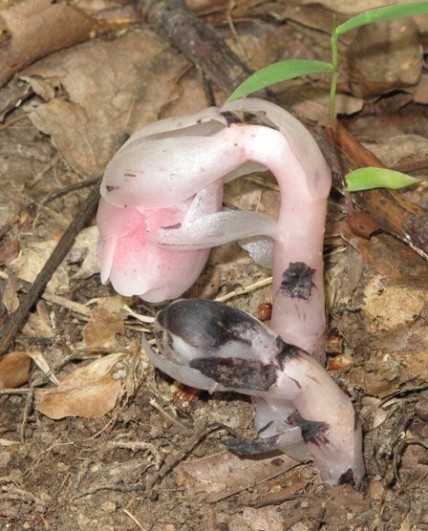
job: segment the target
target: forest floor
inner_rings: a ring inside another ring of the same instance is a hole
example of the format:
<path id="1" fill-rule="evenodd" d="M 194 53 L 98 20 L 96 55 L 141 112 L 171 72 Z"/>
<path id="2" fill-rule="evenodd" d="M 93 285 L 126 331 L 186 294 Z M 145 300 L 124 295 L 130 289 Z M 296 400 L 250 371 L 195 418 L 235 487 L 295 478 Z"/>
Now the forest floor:
<path id="1" fill-rule="evenodd" d="M 94 215 L 52 278 L 0 363 L 0 528 L 11 530 L 260 530 L 428 530 L 428 297 L 428 268 L 426 260 L 405 243 L 379 228 L 362 235 L 349 220 L 349 201 L 335 189 L 330 198 L 325 246 L 326 286 L 328 309 L 328 369 L 335 380 L 352 398 L 363 425 L 367 478 L 360 492 L 347 485 L 324 487 L 311 463 L 298 463 L 281 454 L 257 459 L 240 459 L 224 448 L 225 425 L 251 439 L 254 408 L 249 399 L 233 393 L 208 395 L 181 386 L 153 369 L 139 343 L 143 331 L 151 338 L 151 324 L 159 307 L 119 295 L 100 282 L 96 253 L 98 235 Z M 4 1 L 0 7 L 0 84 L 0 191 L 0 325 L 7 324 L 55 246 L 76 215 L 114 152 L 134 130 L 160 118 L 195 112 L 210 104 L 202 74 L 143 21 L 144 3 L 123 0 L 96 2 L 81 0 L 52 4 L 47 0 L 27 0 L 23 2 Z M 363 28 L 341 41 L 342 66 L 337 109 L 345 128 L 387 166 L 420 177 L 420 185 L 402 194 L 421 208 L 428 209 L 427 169 L 428 165 L 428 16 Z M 188 5 L 254 69 L 288 58 L 329 60 L 329 34 L 336 1 L 190 1 Z M 237 243 L 215 249 L 200 279 L 186 296 L 220 299 L 259 317 L 272 298 L 270 285 L 258 286 L 270 273 L 254 264 Z M 321 75 L 274 87 L 281 100 L 307 123 L 325 126 L 328 102 L 328 79 Z M 224 202 L 235 207 L 277 214 L 280 196 L 273 177 L 263 174 L 241 179 L 227 186 Z M 339 21 L 374 6 L 371 0 L 343 1 Z M 31 41 L 32 64 L 21 57 L 23 36 Z M 228 96 L 214 84 L 211 88 L 218 105 Z M 52 54 L 48 43 L 61 42 Z"/>

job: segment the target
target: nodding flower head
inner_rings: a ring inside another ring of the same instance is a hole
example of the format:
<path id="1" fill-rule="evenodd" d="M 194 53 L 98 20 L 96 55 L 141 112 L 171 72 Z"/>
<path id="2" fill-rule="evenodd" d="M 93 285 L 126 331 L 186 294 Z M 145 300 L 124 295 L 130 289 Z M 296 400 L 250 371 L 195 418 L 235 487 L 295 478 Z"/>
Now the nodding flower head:
<path id="1" fill-rule="evenodd" d="M 177 296 L 188 288 L 202 270 L 210 247 L 243 238 L 253 238 L 253 249 L 265 249 L 257 238 L 260 234 L 273 240 L 273 299 L 272 326 L 285 340 L 311 353 L 318 352 L 325 325 L 322 251 L 327 200 L 331 182 L 330 171 L 314 139 L 300 122 L 278 106 L 258 99 L 250 98 L 226 104 L 220 108 L 211 108 L 191 116 L 164 120 L 148 126 L 133 135 L 122 147 L 107 166 L 101 188 L 102 198 L 98 220 L 101 235 L 100 252 L 102 282 L 110 280 L 117 291 L 127 295 L 136 294 L 153 303 Z M 253 212 L 221 212 L 221 187 L 225 181 L 253 172 L 256 167 L 270 170 L 276 178 L 280 187 L 281 207 L 278 220 Z M 246 116 L 252 116 L 251 124 L 243 122 Z M 262 125 L 253 125 L 258 120 Z"/>
<path id="2" fill-rule="evenodd" d="M 155 324 L 155 334 L 159 352 L 154 351 L 143 339 L 145 349 L 150 358 L 159 369 L 186 385 L 210 391 L 234 391 L 252 396 L 256 404 L 255 426 L 260 435 L 257 441 L 236 440 L 228 441 L 227 445 L 239 454 L 252 455 L 279 449 L 297 458 L 312 457 L 324 481 L 329 484 L 352 483 L 359 487 L 365 472 L 362 451 L 361 426 L 350 399 L 334 382 L 322 366 L 300 348 L 287 343 L 257 320 L 243 312 L 214 301 L 188 299 L 175 301 L 158 313 Z"/>

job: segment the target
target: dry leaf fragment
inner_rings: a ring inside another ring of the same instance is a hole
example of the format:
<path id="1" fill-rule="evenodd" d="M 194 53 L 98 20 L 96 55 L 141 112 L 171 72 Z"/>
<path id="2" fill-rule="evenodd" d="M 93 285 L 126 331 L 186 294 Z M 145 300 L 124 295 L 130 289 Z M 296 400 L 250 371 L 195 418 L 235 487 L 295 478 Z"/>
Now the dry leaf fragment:
<path id="1" fill-rule="evenodd" d="M 0 265 L 7 265 L 18 256 L 20 248 L 19 240 L 15 239 L 11 239 L 0 246 Z"/>
<path id="2" fill-rule="evenodd" d="M 243 459 L 228 451 L 224 451 L 213 455 L 182 462 L 175 469 L 176 479 L 178 486 L 186 486 L 199 492 L 205 492 L 210 495 L 209 500 L 215 501 L 268 479 L 293 468 L 298 462 L 284 454 L 274 457 L 270 456 L 258 459 Z"/>
<path id="3" fill-rule="evenodd" d="M 54 336 L 53 324 L 51 321 L 49 313 L 47 308 L 43 301 L 39 301 L 36 306 L 37 311 L 30 314 L 26 323 L 22 330 L 23 334 L 27 337 L 36 338 L 53 338 Z"/>
<path id="4" fill-rule="evenodd" d="M 27 355 L 31 358 L 42 371 L 50 380 L 50 381 L 56 385 L 59 385 L 59 381 L 51 369 L 48 363 L 43 355 L 40 351 L 34 349 L 29 351 Z"/>
<path id="5" fill-rule="evenodd" d="M 351 80 L 351 92 L 358 97 L 366 97 L 383 94 L 404 87 L 416 84 L 420 77 L 423 64 L 423 51 L 421 46 L 416 23 L 411 19 L 401 19 L 388 21 L 380 24 L 364 26 L 358 29 L 353 42 L 349 50 L 348 61 Z"/>
<path id="6" fill-rule="evenodd" d="M 124 136 L 144 124 L 157 119 L 167 103 L 173 99 L 177 92 L 177 83 L 187 68 L 187 62 L 152 31 L 145 29 L 130 31 L 111 40 L 95 39 L 51 55 L 28 68 L 22 74 L 36 92 L 46 96 L 50 92 L 46 86 L 60 84 L 68 98 L 54 98 L 30 110 L 30 119 L 39 130 L 51 136 L 52 143 L 72 167 L 89 176 L 98 176 L 115 151 L 124 141 Z"/>
<path id="7" fill-rule="evenodd" d="M 99 234 L 98 229 L 95 225 L 86 228 L 81 231 L 76 239 L 75 243 L 67 258 L 67 262 L 80 262 L 81 264 L 79 269 L 76 273 L 72 275 L 71 279 L 85 279 L 90 277 L 99 272 L 99 267 L 97 253 L 97 245 Z"/>
<path id="8" fill-rule="evenodd" d="M 17 284 L 14 277 L 10 276 L 7 280 L 4 289 L 2 298 L 2 302 L 7 311 L 9 315 L 13 313 L 19 306 L 19 299 L 17 293 L 18 289 Z"/>
<path id="9" fill-rule="evenodd" d="M 37 390 L 35 394 L 37 410 L 53 419 L 59 419 L 69 416 L 78 416 L 88 418 L 98 417 L 106 414 L 115 406 L 121 390 L 121 380 L 117 376 L 116 371 L 118 362 L 123 358 L 123 354 L 119 353 L 103 357 L 83 367 L 78 368 L 63 379 L 57 388 Z"/>
<path id="10" fill-rule="evenodd" d="M 72 45 L 89 38 L 92 31 L 96 28 L 98 23 L 82 11 L 65 3 L 54 3 L 50 0 L 28 0 L 24 2 L 15 3 L 10 8 L 0 10 L 0 21 L 4 26 L 4 32 L 8 38 L 0 47 L 0 86 L 4 85 L 14 74 L 37 59 L 55 51 Z"/>
<path id="11" fill-rule="evenodd" d="M 26 351 L 16 351 L 8 354 L 0 360 L 0 389 L 7 389 L 16 388 L 22 385 L 28 381 L 31 363 L 31 359 Z"/>
<path id="12" fill-rule="evenodd" d="M 118 334 L 123 335 L 125 331 L 123 320 L 120 316 L 102 307 L 96 307 L 92 312 L 90 320 L 83 332 L 84 339 L 88 347 L 93 350 L 110 348 L 117 343 L 116 336 Z"/>
<path id="13" fill-rule="evenodd" d="M 17 259 L 11 262 L 10 268 L 18 278 L 32 284 L 50 256 L 58 242 L 55 240 L 46 240 L 38 242 L 32 242 L 29 246 L 22 250 Z M 69 289 L 69 284 L 67 272 L 64 263 L 57 270 L 48 284 L 47 290 L 51 293 L 62 294 L 67 293 Z"/>

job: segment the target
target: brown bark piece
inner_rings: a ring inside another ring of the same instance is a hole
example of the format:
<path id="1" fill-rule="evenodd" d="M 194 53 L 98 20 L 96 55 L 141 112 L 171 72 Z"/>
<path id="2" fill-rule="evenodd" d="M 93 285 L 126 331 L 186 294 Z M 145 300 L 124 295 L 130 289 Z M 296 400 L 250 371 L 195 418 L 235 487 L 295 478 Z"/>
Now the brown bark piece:
<path id="1" fill-rule="evenodd" d="M 426 211 L 396 191 L 387 189 L 376 189 L 363 192 L 352 193 L 351 197 L 355 204 L 367 211 L 383 230 L 396 236 L 405 242 L 424 258 L 428 259 L 428 215 Z M 338 122 L 336 132 L 335 139 L 342 156 L 347 171 L 359 166 L 367 166 L 384 167 L 381 161 L 371 152 L 350 135 L 342 125 Z"/>
<path id="2" fill-rule="evenodd" d="M 207 25 L 199 18 L 190 11 L 182 0 L 161 1 L 151 2 L 152 7 L 147 13 L 150 22 L 156 25 L 156 31 L 170 42 L 189 60 L 194 64 L 200 66 L 208 78 L 224 90 L 230 90 L 246 79 L 252 72 L 230 49 L 227 45 L 216 33 L 213 28 Z"/>

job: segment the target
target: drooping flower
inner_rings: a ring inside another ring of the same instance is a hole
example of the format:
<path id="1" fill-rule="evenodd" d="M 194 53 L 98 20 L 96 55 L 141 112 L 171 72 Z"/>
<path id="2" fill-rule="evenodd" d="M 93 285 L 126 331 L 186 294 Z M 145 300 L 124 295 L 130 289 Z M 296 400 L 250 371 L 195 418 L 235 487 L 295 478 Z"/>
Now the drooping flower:
<path id="1" fill-rule="evenodd" d="M 205 209 L 199 208 L 191 219 L 186 219 L 169 227 L 167 221 L 158 223 L 156 227 L 147 227 L 147 239 L 156 245 L 177 252 L 195 251 L 241 238 L 266 235 L 273 239 L 273 298 L 272 327 L 285 340 L 311 353 L 319 352 L 325 326 L 323 275 L 323 240 L 327 201 L 331 183 L 330 171 L 314 139 L 303 125 L 289 113 L 275 105 L 258 99 L 251 98 L 229 103 L 220 108 L 211 108 L 192 116 L 167 120 L 150 125 L 133 135 L 107 166 L 101 189 L 102 198 L 111 205 L 124 209 L 134 208 L 143 214 L 151 209 L 178 208 L 205 188 L 253 171 L 255 166 L 269 169 L 277 179 L 280 188 L 281 208 L 277 222 L 259 213 L 237 212 L 219 212 L 219 208 Z M 247 113 L 266 125 L 255 125 L 242 122 Z M 177 291 L 184 291 L 181 277 L 177 277 Z M 104 240 L 107 235 L 100 225 Z M 116 256 L 112 253 L 112 264 Z M 139 290 L 135 294 L 145 295 Z"/>
<path id="2" fill-rule="evenodd" d="M 350 399 L 335 383 L 322 366 L 304 351 L 284 341 L 260 322 L 243 312 L 221 303 L 207 300 L 188 299 L 175 301 L 159 312 L 156 318 L 154 330 L 159 352 L 154 351 L 143 338 L 144 349 L 153 363 L 171 377 L 187 385 L 212 392 L 233 391 L 251 396 L 256 404 L 255 428 L 259 434 L 259 439 L 249 441 L 240 439 L 228 441 L 227 446 L 240 455 L 256 455 L 279 449 L 297 459 L 312 458 L 320 471 L 322 480 L 329 484 L 352 483 L 358 488 L 365 473 L 362 451 L 362 428 Z"/>

